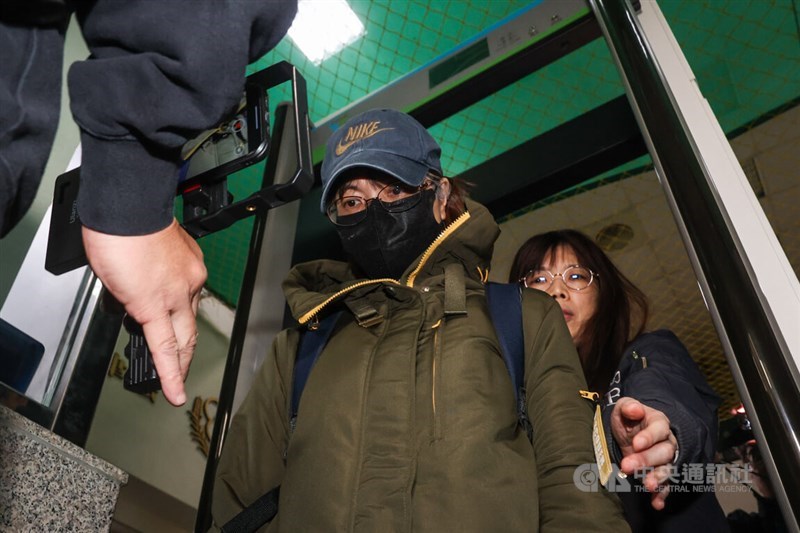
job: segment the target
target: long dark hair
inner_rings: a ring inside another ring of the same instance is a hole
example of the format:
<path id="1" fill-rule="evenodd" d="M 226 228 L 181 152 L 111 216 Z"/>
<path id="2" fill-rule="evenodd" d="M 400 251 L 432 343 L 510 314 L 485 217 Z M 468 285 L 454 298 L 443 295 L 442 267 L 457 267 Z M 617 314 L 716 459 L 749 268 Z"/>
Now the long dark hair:
<path id="1" fill-rule="evenodd" d="M 648 316 L 647 296 L 621 273 L 597 244 L 583 233 L 568 228 L 536 235 L 527 240 L 516 253 L 509 277 L 509 282 L 516 282 L 531 269 L 539 267 L 560 247 L 570 247 L 581 265 L 589 268 L 598 276 L 594 281 L 599 289 L 596 312 L 587 322 L 583 333 L 586 340 L 580 351 L 581 364 L 590 390 L 605 393 L 625 348 L 631 339 L 643 332 Z"/>

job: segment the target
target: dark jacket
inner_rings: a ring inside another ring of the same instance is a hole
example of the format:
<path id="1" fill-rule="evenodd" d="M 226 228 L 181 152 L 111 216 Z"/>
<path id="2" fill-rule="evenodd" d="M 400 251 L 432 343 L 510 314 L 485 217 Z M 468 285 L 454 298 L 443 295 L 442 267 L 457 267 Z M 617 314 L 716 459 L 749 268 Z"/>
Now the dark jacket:
<path id="1" fill-rule="evenodd" d="M 483 280 L 499 229 L 483 206 L 469 203 L 469 211 L 450 225 L 398 280 L 356 280 L 347 264 L 334 261 L 317 261 L 296 266 L 283 286 L 290 308 L 300 323 L 308 323 L 336 308 L 344 308 L 342 318 L 308 378 L 299 407 L 296 427 L 291 434 L 288 416 L 294 360 L 299 336 L 297 329 L 281 332 L 248 395 L 233 421 L 218 468 L 212 508 L 216 524 L 222 524 L 274 486 L 281 485 L 278 515 L 267 531 L 446 532 L 627 531 L 618 501 L 606 492 L 584 492 L 575 486 L 576 466 L 594 461 L 591 445 L 592 405 L 578 394 L 585 384 L 575 350 L 557 304 L 543 293 L 526 289 L 523 299 L 527 398 L 533 430 L 533 446 L 518 424 L 513 389 L 487 309 Z M 348 310 L 373 308 L 381 318 L 375 322 L 359 325 Z"/>
<path id="2" fill-rule="evenodd" d="M 668 330 L 659 330 L 638 336 L 626 349 L 604 400 L 603 415 L 607 440 L 614 463 L 619 464 L 622 455 L 611 434 L 610 416 L 616 401 L 623 397 L 631 397 L 648 406 L 663 412 L 669 420 L 671 428 L 677 439 L 679 454 L 674 464 L 678 482 L 666 500 L 666 508 L 661 511 L 654 510 L 650 504 L 650 494 L 642 490 L 641 482 L 633 479 L 630 492 L 618 492 L 628 520 L 634 532 L 677 532 L 700 531 L 711 533 L 729 531 L 725 517 L 711 486 L 704 483 L 685 482 L 697 478 L 684 472 L 689 468 L 707 467 L 713 469 L 717 440 L 719 398 L 707 383 L 686 349 L 676 336 Z"/>
<path id="3" fill-rule="evenodd" d="M 72 65 L 68 77 L 72 114 L 81 131 L 82 158 L 78 210 L 83 225 L 102 232 L 120 235 L 148 234 L 164 228 L 171 222 L 182 145 L 197 134 L 216 125 L 234 110 L 242 96 L 247 64 L 260 58 L 284 36 L 297 12 L 296 0 L 179 0 L 159 1 L 73 0 L 65 4 L 74 10 L 91 56 Z M 7 232 L 27 210 L 35 194 L 58 122 L 64 31 L 69 13 L 63 3 L 51 0 L 25 0 L 25 12 L 30 20 L 21 20 L 18 0 L 0 9 L 0 49 L 4 49 L 0 68 L 0 234 Z M 44 23 L 40 14 L 57 17 Z"/>

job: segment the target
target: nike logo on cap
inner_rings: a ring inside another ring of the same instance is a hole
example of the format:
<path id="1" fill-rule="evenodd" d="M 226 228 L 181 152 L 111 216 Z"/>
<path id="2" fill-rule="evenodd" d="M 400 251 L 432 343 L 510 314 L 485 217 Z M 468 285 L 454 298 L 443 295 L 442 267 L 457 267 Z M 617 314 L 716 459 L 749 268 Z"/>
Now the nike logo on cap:
<path id="1" fill-rule="evenodd" d="M 381 132 L 394 129 L 395 128 L 379 128 L 380 121 L 372 121 L 359 124 L 348 128 L 347 133 L 343 139 L 338 142 L 335 151 L 335 156 L 341 156 L 355 143 L 359 141 L 373 136 Z"/>

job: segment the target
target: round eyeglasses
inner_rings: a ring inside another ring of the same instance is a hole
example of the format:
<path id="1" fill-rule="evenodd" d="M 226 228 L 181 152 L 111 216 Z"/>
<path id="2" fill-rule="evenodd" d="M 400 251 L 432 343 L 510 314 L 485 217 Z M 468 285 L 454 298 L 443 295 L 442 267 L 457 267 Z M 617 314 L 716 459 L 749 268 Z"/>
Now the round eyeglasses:
<path id="1" fill-rule="evenodd" d="M 594 279 L 600 276 L 589 269 L 578 265 L 573 265 L 566 268 L 563 272 L 554 274 L 544 269 L 533 269 L 528 272 L 518 281 L 526 286 L 524 287 L 545 291 L 550 287 L 557 277 L 560 277 L 566 286 L 570 289 L 576 291 L 580 291 L 585 289 L 591 285 Z"/>
<path id="2" fill-rule="evenodd" d="M 341 226 L 351 226 L 359 223 L 367 217 L 367 208 L 370 202 L 377 200 L 382 208 L 391 213 L 399 213 L 415 207 L 420 200 L 422 190 L 436 189 L 437 185 L 434 181 L 427 179 L 421 185 L 414 187 L 398 181 L 389 184 L 380 189 L 374 198 L 365 198 L 359 195 L 347 195 L 338 197 L 331 201 L 326 210 L 327 217 L 335 224 Z"/>

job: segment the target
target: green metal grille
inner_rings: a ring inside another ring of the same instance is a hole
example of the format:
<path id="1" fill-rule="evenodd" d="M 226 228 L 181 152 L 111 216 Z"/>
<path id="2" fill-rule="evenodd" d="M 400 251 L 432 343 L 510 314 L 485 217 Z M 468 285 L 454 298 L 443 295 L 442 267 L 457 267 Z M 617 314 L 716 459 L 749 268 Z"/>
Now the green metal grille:
<path id="1" fill-rule="evenodd" d="M 800 95 L 800 34 L 797 23 L 797 4 L 792 0 L 714 2 L 690 0 L 662 0 L 660 6 L 697 77 L 700 86 L 726 133 L 734 132 Z M 367 33 L 358 42 L 317 66 L 308 61 L 288 38 L 250 68 L 252 72 L 284 59 L 298 67 L 308 83 L 310 117 L 316 122 L 372 92 L 426 64 L 527 5 L 524 1 L 426 1 L 350 0 L 354 10 L 365 25 Z M 604 42 L 601 38 L 431 128 L 443 149 L 443 165 L 447 174 L 456 175 L 623 93 L 622 84 Z M 200 240 L 209 270 L 208 287 L 225 301 L 235 306 L 238 296 L 253 222 L 246 220 L 218 234 Z M 245 170 L 230 179 L 232 191 L 237 198 L 256 189 L 261 181 L 261 168 Z M 646 156 L 597 178 L 617 176 L 650 163 Z M 272 95 L 273 104 L 281 98 Z"/>

